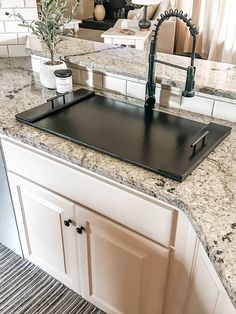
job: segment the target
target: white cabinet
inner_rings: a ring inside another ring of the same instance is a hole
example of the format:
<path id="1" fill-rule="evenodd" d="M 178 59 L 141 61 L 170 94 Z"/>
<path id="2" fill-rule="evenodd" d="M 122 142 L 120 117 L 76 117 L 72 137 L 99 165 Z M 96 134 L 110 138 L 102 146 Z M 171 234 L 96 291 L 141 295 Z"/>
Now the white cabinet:
<path id="1" fill-rule="evenodd" d="M 105 178 L 85 169 L 76 166 L 56 158 L 24 145 L 14 144 L 6 140 L 2 140 L 2 143 L 8 172 L 12 172 L 52 191 L 56 191 L 56 193 L 66 198 L 79 203 L 86 207 L 95 211 L 151 239 L 168 247 L 172 244 L 174 238 L 176 209 L 172 206 L 166 204 L 144 194 L 124 186 L 111 180 Z"/>
<path id="2" fill-rule="evenodd" d="M 193 275 L 192 280 L 192 285 L 190 293 L 190 297 L 188 307 L 187 314 L 200 314 L 198 313 L 207 314 L 214 314 L 217 299 L 219 294 L 219 290 L 215 281 L 208 266 L 208 262 L 204 253 L 201 247 L 199 245 L 197 257 L 195 263 Z"/>
<path id="3" fill-rule="evenodd" d="M 75 291 L 79 291 L 78 282 L 79 284 L 77 269 L 77 245 L 75 235 L 75 227 L 76 213 L 76 206 L 71 202 L 55 194 L 16 175 L 9 173 L 9 179 L 18 226 L 23 249 L 24 257 L 31 261 Z M 74 222 L 69 228 L 64 225 L 64 221 L 70 219 Z"/>
<path id="4" fill-rule="evenodd" d="M 133 232 L 124 227 L 90 211 L 86 210 L 79 206 L 77 209 L 77 214 L 79 225 L 85 227 L 86 232 L 84 232 L 78 237 L 79 257 L 79 263 L 81 267 L 81 288 L 82 294 L 86 299 L 95 304 L 109 313 L 146 314 L 161 314 L 163 305 L 167 273 L 169 253 L 169 249 L 164 247 Z"/>
<path id="5" fill-rule="evenodd" d="M 176 230 L 176 236 L 174 246 L 171 250 L 170 259 L 170 264 L 168 274 L 167 290 L 164 307 L 164 314 L 236 314 L 236 311 L 219 278 L 214 268 L 188 219 L 183 212 L 178 212 L 178 218 Z"/>
<path id="6" fill-rule="evenodd" d="M 192 272 L 197 242 L 197 236 L 185 214 L 179 210 L 178 215 L 176 230 L 175 242 L 171 250 L 170 263 L 168 275 L 168 281 L 167 285 L 168 287 L 165 300 L 164 314 L 186 314 L 185 305 L 186 307 L 186 300 L 188 300 L 189 292 L 190 280 Z"/>
<path id="7" fill-rule="evenodd" d="M 19 230 L 25 257 L 55 277 L 109 314 L 236 314 L 235 310 L 224 288 L 185 214 L 166 204 L 133 190 L 32 148 L 5 139 L 2 141 Z M 68 228 L 63 222 L 71 220 Z"/>
<path id="8" fill-rule="evenodd" d="M 221 285 L 221 287 L 219 297 L 218 297 L 214 314 L 226 314 L 224 313 L 231 314 L 236 314 L 236 310 L 231 301 L 228 295 L 224 289 L 223 290 Z"/>
<path id="9" fill-rule="evenodd" d="M 129 314 L 161 314 L 162 312 L 167 274 L 169 255 L 169 249 L 150 240 L 104 217 L 66 199 L 17 175 L 9 173 L 9 179 L 23 246 L 23 252 L 25 257 L 43 269 L 69 287 L 78 292 L 86 299 L 110 314 L 124 313 Z"/>
<path id="10" fill-rule="evenodd" d="M 236 311 L 231 302 L 228 296 L 207 255 L 202 245 L 198 242 L 197 252 L 192 275 L 189 300 L 188 302 L 186 314 L 226 314 L 235 314 Z"/>

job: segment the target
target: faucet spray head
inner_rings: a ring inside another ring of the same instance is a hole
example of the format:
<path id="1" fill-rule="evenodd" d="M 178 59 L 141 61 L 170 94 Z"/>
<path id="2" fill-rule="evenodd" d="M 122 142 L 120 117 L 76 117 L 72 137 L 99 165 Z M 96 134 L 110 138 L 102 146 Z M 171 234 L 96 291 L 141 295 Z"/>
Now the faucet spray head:
<path id="1" fill-rule="evenodd" d="M 195 72 L 196 68 L 193 66 L 189 66 L 187 69 L 187 74 L 185 88 L 182 93 L 182 96 L 187 97 L 193 97 L 195 94 L 194 88 L 195 86 Z"/>

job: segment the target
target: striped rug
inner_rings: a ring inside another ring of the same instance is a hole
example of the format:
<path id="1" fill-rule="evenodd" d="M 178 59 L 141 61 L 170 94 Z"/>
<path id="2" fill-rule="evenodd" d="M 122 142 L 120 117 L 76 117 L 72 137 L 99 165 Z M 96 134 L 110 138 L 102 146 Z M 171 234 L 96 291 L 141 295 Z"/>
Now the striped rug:
<path id="1" fill-rule="evenodd" d="M 37 267 L 27 260 L 23 259 L 0 243 L 0 314 L 106 314 L 100 310 L 77 294 Z"/>

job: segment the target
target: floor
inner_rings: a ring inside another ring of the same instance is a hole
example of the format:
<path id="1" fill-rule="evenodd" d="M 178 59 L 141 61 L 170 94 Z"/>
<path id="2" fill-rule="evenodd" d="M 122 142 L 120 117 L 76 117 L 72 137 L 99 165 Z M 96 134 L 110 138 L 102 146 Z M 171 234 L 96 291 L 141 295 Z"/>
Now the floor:
<path id="1" fill-rule="evenodd" d="M 80 296 L 34 265 L 27 260 L 23 259 L 0 243 L 0 313 L 3 314 L 106 314 L 85 300 Z"/>

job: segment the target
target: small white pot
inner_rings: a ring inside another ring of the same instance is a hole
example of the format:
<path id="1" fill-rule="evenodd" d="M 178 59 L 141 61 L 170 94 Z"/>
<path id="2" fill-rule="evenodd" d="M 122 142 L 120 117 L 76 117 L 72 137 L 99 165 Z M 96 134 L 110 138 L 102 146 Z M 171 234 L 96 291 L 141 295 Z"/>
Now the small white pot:
<path id="1" fill-rule="evenodd" d="M 102 21 L 105 17 L 106 12 L 104 6 L 102 4 L 98 4 L 95 6 L 94 13 L 95 19 L 99 21 Z"/>
<path id="2" fill-rule="evenodd" d="M 66 63 L 61 61 L 61 62 L 62 63 L 53 65 L 42 62 L 41 64 L 40 71 L 40 81 L 43 86 L 48 88 L 51 89 L 55 89 L 56 87 L 54 72 L 59 69 L 67 69 Z"/>

